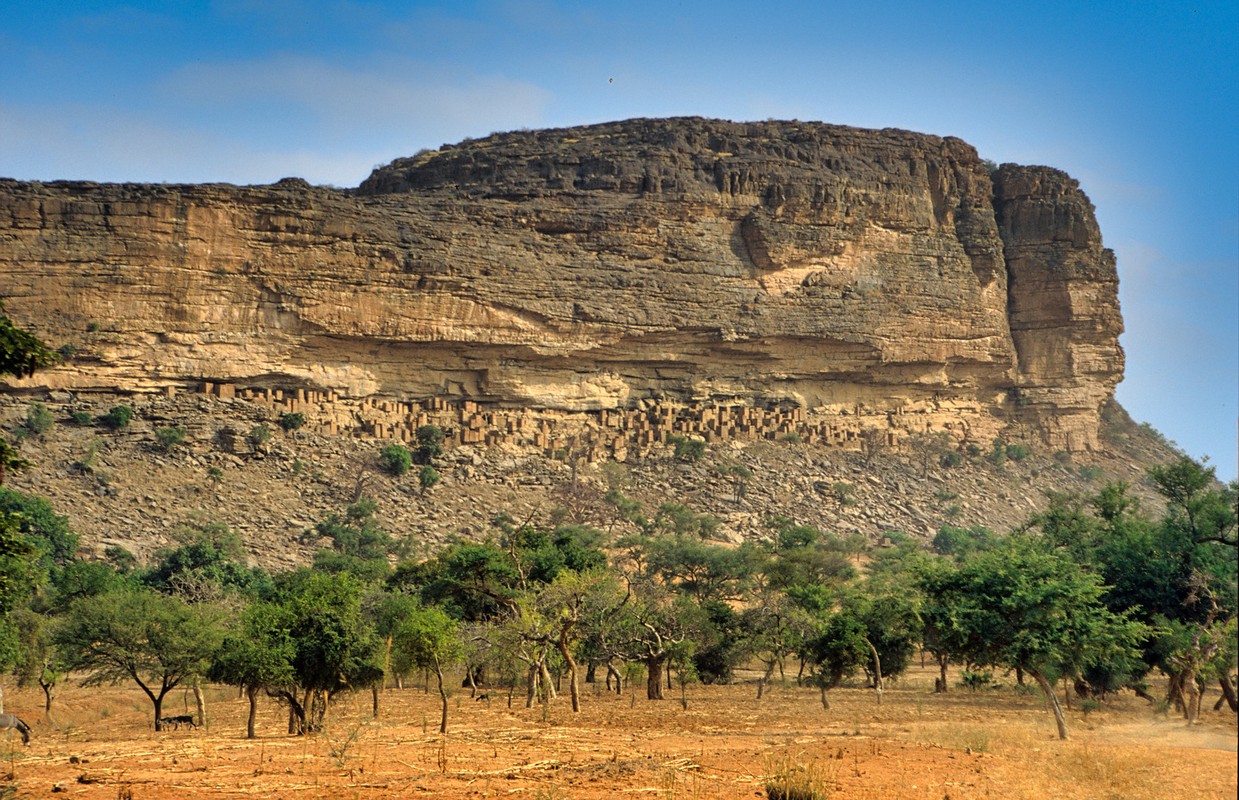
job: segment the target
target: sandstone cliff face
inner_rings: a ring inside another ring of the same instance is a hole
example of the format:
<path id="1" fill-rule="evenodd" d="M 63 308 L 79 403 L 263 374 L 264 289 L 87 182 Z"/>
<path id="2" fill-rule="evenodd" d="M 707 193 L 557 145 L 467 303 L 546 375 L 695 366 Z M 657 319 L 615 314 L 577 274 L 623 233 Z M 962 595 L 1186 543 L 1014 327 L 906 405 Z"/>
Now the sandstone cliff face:
<path id="1" fill-rule="evenodd" d="M 259 187 L 0 183 L 0 290 L 10 315 L 54 343 L 78 347 L 76 359 L 20 385 L 75 389 L 150 391 L 208 381 L 248 387 L 312 388 L 345 397 L 460 398 L 496 406 L 567 411 L 627 408 L 653 399 L 703 404 L 784 405 L 909 431 L 947 429 L 981 443 L 1012 422 L 1056 447 L 1089 448 L 1095 440 L 1098 410 L 1122 374 L 1114 256 L 1102 248 L 1091 205 L 1072 179 L 1054 170 L 1005 166 L 993 181 L 972 148 L 958 139 L 803 123 L 746 123 L 673 118 L 498 135 L 392 162 L 351 191 L 316 188 L 296 179 Z"/>

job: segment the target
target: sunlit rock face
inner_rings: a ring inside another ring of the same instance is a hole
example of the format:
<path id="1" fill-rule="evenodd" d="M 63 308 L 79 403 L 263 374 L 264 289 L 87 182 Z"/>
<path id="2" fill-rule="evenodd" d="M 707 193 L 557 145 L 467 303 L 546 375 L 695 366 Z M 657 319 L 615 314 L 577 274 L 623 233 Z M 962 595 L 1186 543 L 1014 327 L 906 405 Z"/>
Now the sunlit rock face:
<path id="1" fill-rule="evenodd" d="M 19 385 L 86 390 L 154 391 L 207 381 L 255 387 L 307 387 L 355 397 L 460 398 L 498 406 L 573 411 L 624 408 L 652 399 L 704 404 L 796 405 L 823 413 L 917 413 L 917 428 L 945 427 L 956 416 L 975 439 L 1012 426 L 1055 447 L 1081 450 L 1095 444 L 1099 409 L 1122 375 L 1121 325 L 1113 254 L 1103 248 L 1091 205 L 1074 180 L 1054 169 L 1005 165 L 992 175 L 971 146 L 955 138 L 797 122 L 734 123 L 691 118 L 628 121 L 576 128 L 499 134 L 394 161 L 352 190 L 314 187 L 294 178 L 268 186 L 0 182 L 0 292 L 10 316 L 53 343 L 75 345 L 76 358 Z"/>

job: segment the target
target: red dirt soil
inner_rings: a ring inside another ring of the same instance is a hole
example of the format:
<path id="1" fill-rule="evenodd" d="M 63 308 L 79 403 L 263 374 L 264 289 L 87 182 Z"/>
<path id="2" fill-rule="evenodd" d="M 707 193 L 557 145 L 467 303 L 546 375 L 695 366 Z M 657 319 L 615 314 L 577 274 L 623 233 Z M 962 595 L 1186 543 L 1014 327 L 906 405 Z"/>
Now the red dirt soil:
<path id="1" fill-rule="evenodd" d="M 765 797 L 766 776 L 792 774 L 810 780 L 822 797 L 906 800 L 968 800 L 972 798 L 1137 798 L 1236 798 L 1236 714 L 1206 709 L 1203 723 L 1189 729 L 1178 717 L 1159 715 L 1145 702 L 1126 695 L 1089 714 L 1069 711 L 1072 740 L 1061 742 L 1040 694 L 1009 688 L 932 694 L 932 670 L 917 669 L 887 690 L 880 706 L 871 691 L 851 687 L 834 691 L 825 711 L 816 690 L 776 685 L 758 702 L 753 684 L 688 687 L 686 711 L 675 692 L 664 701 L 604 694 L 587 685 L 578 715 L 561 696 L 547 708 L 525 709 L 519 693 L 509 710 L 504 692 L 488 691 L 489 700 L 471 700 L 466 689 L 450 698 L 449 733 L 438 736 L 438 697 L 418 689 L 386 690 L 379 720 L 370 719 L 370 694 L 341 695 L 333 705 L 327 733 L 302 737 L 286 735 L 286 713 L 271 700 L 261 701 L 257 740 L 244 738 L 247 702 L 225 687 L 209 689 L 209 730 L 152 731 L 150 702 L 136 689 L 64 689 L 53 708 L 53 721 L 42 718 L 40 694 L 26 690 L 8 692 L 6 707 L 31 723 L 35 734 L 26 748 L 15 734 L 0 743 L 5 763 L 0 797 L 71 797 L 86 800 L 183 800 L 187 798 L 528 798 L 542 800 L 581 798 L 735 799 Z M 165 702 L 164 715 L 191 713 L 193 699 L 178 689 Z"/>

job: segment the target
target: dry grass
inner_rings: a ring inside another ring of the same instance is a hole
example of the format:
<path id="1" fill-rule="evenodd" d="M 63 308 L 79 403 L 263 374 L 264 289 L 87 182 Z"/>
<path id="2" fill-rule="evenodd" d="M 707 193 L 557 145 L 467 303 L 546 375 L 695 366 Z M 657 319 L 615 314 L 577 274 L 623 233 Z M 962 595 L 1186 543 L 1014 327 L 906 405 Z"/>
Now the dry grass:
<path id="1" fill-rule="evenodd" d="M 34 724 L 36 736 L 28 749 L 12 739 L 0 744 L 8 786 L 26 797 L 48 797 L 58 785 L 67 796 L 89 800 L 271 797 L 373 799 L 395 797 L 473 798 L 656 798 L 660 800 L 736 800 L 763 797 L 772 778 L 810 787 L 822 798 L 913 800 L 1070 797 L 1085 800 L 1235 797 L 1236 717 L 1229 712 L 1209 712 L 1205 724 L 1188 730 L 1180 721 L 1154 715 L 1146 703 L 1129 697 L 1088 716 L 1070 711 L 1073 739 L 1061 743 L 1040 697 L 1007 689 L 932 695 L 930 673 L 917 671 L 886 692 L 881 707 L 861 688 L 835 690 L 830 711 L 822 710 L 815 690 L 775 685 L 757 702 L 753 685 L 691 688 L 688 711 L 672 700 L 652 702 L 585 690 L 582 713 L 573 716 L 565 699 L 552 705 L 544 722 L 541 709 L 508 708 L 501 692 L 484 703 L 455 695 L 446 738 L 434 734 L 438 699 L 415 688 L 385 693 L 380 720 L 369 719 L 369 694 L 345 696 L 335 705 L 327 733 L 306 737 L 287 737 L 284 713 L 271 702 L 261 706 L 258 740 L 244 739 L 246 702 L 225 687 L 210 691 L 210 730 L 153 733 L 149 705 L 135 690 L 67 688 L 57 703 L 55 723 L 41 719 L 36 694 L 9 690 L 7 706 Z M 164 713 L 188 713 L 192 699 L 171 696 Z"/>

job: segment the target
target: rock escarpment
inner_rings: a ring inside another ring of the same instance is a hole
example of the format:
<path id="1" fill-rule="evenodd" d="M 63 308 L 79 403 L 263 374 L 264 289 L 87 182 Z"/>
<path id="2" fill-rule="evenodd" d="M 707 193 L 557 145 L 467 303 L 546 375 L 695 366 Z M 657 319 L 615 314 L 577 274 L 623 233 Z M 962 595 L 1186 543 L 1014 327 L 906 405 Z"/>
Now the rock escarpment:
<path id="1" fill-rule="evenodd" d="M 737 123 L 670 118 L 498 135 L 404 158 L 378 169 L 355 191 L 315 187 L 291 178 L 271 186 L 42 184 L 0 181 L 0 290 L 10 315 L 56 344 L 73 344 L 76 358 L 19 385 L 78 390 L 154 391 L 213 383 L 319 399 L 337 428 L 353 413 L 344 400 L 381 400 L 409 421 L 443 401 L 468 401 L 471 410 L 521 409 L 551 414 L 658 408 L 774 408 L 838 426 L 841 441 L 874 426 L 891 435 L 941 430 L 982 444 L 1011 425 L 1059 449 L 1086 449 L 1095 443 L 1099 409 L 1122 375 L 1114 256 L 1103 248 L 1090 203 L 1071 178 L 1053 169 L 1004 165 L 992 176 L 973 148 L 958 139 L 796 122 Z"/>

